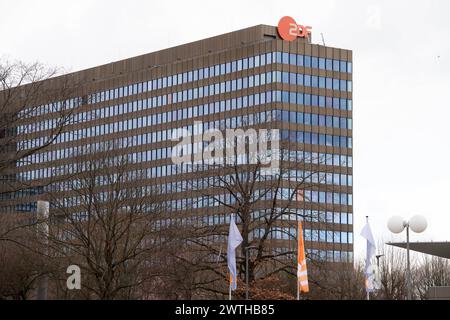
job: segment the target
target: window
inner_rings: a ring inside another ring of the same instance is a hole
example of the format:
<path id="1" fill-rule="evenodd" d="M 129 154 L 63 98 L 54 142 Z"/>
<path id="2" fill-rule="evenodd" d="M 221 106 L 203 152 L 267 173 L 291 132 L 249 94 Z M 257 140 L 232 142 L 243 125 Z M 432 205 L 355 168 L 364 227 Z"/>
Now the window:
<path id="1" fill-rule="evenodd" d="M 311 75 L 304 75 L 304 86 L 309 87 L 311 87 Z"/>
<path id="2" fill-rule="evenodd" d="M 266 64 L 272 64 L 272 53 L 268 52 L 270 53 L 266 53 Z"/>
<path id="3" fill-rule="evenodd" d="M 332 80 L 334 79 L 330 78 L 327 77 L 326 80 L 326 89 L 332 90 L 333 88 L 333 82 Z"/>
<path id="4" fill-rule="evenodd" d="M 298 84 L 297 83 L 297 74 L 295 73 L 289 73 L 289 84 L 294 85 Z"/>
<path id="5" fill-rule="evenodd" d="M 304 105 L 309 106 L 311 106 L 311 95 L 309 94 L 304 94 Z"/>
<path id="6" fill-rule="evenodd" d="M 244 58 L 243 61 L 243 68 L 244 70 L 248 69 L 248 58 Z"/>
<path id="7" fill-rule="evenodd" d="M 281 52 L 273 52 L 272 55 L 272 59 L 273 63 L 281 63 L 282 61 L 281 57 L 281 55 L 282 57 Z"/>
<path id="8" fill-rule="evenodd" d="M 310 68 L 311 68 L 311 57 L 309 56 L 305 56 L 304 59 L 304 66 Z"/>
<path id="9" fill-rule="evenodd" d="M 319 67 L 318 58 L 319 57 L 312 57 L 311 60 L 312 68 L 317 68 Z"/>
<path id="10" fill-rule="evenodd" d="M 312 114 L 312 125 L 314 126 L 318 126 L 318 115 L 316 114 Z"/>
<path id="11" fill-rule="evenodd" d="M 260 57 L 258 54 L 256 57 L 255 55 L 254 62 L 254 67 L 259 67 L 260 65 Z"/>
<path id="12" fill-rule="evenodd" d="M 231 64 L 231 72 L 236 72 L 237 70 L 237 61 L 232 61 Z"/>
<path id="13" fill-rule="evenodd" d="M 318 103 L 319 107 L 325 107 L 326 103 L 325 105 L 325 98 L 327 98 L 323 96 L 319 96 Z"/>
<path id="14" fill-rule="evenodd" d="M 340 61 L 338 60 L 333 60 L 333 71 L 338 72 L 340 71 Z"/>
<path id="15" fill-rule="evenodd" d="M 319 69 L 325 70 L 326 69 L 325 64 L 325 58 L 319 58 Z"/>
<path id="16" fill-rule="evenodd" d="M 292 104 L 296 104 L 296 98 L 297 94 L 294 92 L 290 92 L 289 97 L 289 103 Z"/>
<path id="17" fill-rule="evenodd" d="M 304 104 L 304 97 L 303 93 L 297 93 L 297 104 L 302 105 Z"/>
<path id="18" fill-rule="evenodd" d="M 243 63 L 242 59 L 241 59 L 237 61 L 237 71 L 241 71 L 242 69 L 242 63 Z"/>
<path id="19" fill-rule="evenodd" d="M 248 60 L 248 68 L 254 68 L 254 57 L 249 57 Z"/>
<path id="20" fill-rule="evenodd" d="M 319 115 L 319 126 L 326 126 L 326 117 L 323 115 Z"/>
<path id="21" fill-rule="evenodd" d="M 324 146 L 326 143 L 325 135 L 321 134 L 319 136 L 319 145 Z"/>
<path id="22" fill-rule="evenodd" d="M 297 55 L 295 54 L 289 54 L 289 64 L 294 65 L 298 64 L 297 63 Z"/>
<path id="23" fill-rule="evenodd" d="M 326 88 L 326 78 L 324 77 L 319 77 L 319 88 L 324 88 L 322 89 Z"/>
<path id="24" fill-rule="evenodd" d="M 340 86 L 340 82 L 339 79 L 333 79 L 333 90 L 339 90 Z"/>

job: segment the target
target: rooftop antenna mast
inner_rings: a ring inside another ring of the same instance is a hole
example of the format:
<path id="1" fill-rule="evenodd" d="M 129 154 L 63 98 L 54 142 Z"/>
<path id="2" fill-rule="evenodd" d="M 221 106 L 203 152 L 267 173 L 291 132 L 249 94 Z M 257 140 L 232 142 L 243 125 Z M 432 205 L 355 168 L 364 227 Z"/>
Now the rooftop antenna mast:
<path id="1" fill-rule="evenodd" d="M 322 32 L 321 35 L 323 46 L 326 46 L 323 34 Z"/>

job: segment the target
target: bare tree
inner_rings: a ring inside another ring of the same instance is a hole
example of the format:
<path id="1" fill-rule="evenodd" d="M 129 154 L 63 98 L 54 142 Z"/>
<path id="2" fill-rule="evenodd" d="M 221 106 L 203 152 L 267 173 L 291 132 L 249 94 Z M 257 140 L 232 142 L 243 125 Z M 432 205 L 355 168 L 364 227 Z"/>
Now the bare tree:
<path id="1" fill-rule="evenodd" d="M 237 260 L 238 271 L 241 283 L 245 281 L 246 267 L 245 259 L 247 247 L 249 251 L 248 275 L 250 284 L 259 280 L 283 277 L 279 274 L 288 274 L 295 283 L 297 220 L 306 220 L 308 224 L 314 219 L 319 223 L 320 217 L 306 216 L 300 209 L 305 208 L 310 200 L 307 196 L 305 190 L 317 188 L 321 184 L 321 191 L 329 188 L 324 183 L 325 175 L 322 174 L 330 169 L 324 165 L 325 159 L 310 159 L 298 158 L 296 153 L 290 153 L 284 144 L 282 145 L 279 171 L 270 176 L 263 174 L 264 164 L 258 159 L 255 164 L 224 163 L 217 165 L 199 165 L 194 167 L 195 178 L 190 181 L 189 189 L 193 190 L 192 196 L 208 203 L 208 214 L 224 214 L 228 217 L 232 214 L 236 215 L 243 240 Z M 196 251 L 198 256 L 205 257 L 194 263 L 180 256 L 181 263 L 188 264 L 200 271 L 203 276 L 202 285 L 195 288 L 223 297 L 227 292 L 228 283 L 226 282 L 228 270 L 226 266 L 226 237 L 228 233 L 228 224 L 191 225 L 186 237 L 191 249 Z M 282 234 L 283 239 L 275 240 L 275 234 Z"/>
<path id="2" fill-rule="evenodd" d="M 307 296 L 308 299 L 319 300 L 361 300 L 366 299 L 365 282 L 365 278 L 363 265 L 360 263 L 356 263 L 355 265 L 346 263 L 331 263 L 324 261 L 314 260 L 313 265 L 309 274 L 310 280 L 310 292 Z"/>
<path id="3" fill-rule="evenodd" d="M 450 286 L 450 265 L 449 260 L 433 256 L 424 256 L 421 260 L 416 268 L 414 268 L 413 279 L 413 285 L 415 293 L 418 299 L 424 300 L 428 299 L 428 292 L 431 287 Z"/>
<path id="4" fill-rule="evenodd" d="M 249 295 L 252 299 L 257 300 L 294 300 L 296 295 L 292 293 L 295 292 L 295 281 L 292 281 L 292 277 L 290 277 L 285 274 L 281 274 L 277 276 L 273 275 L 268 277 L 258 279 L 253 282 L 249 288 Z M 245 299 L 246 292 L 245 291 L 246 287 L 240 287 L 235 291 L 235 296 L 241 299 Z"/>
<path id="5" fill-rule="evenodd" d="M 10 219 L 9 215 L 17 215 L 12 219 L 19 222 L 10 229 L 3 228 L 0 232 L 0 240 L 15 241 L 8 235 L 17 229 L 28 226 L 33 227 L 37 221 L 29 216 L 21 220 L 15 218 L 23 216 L 10 208 L 15 208 L 17 202 L 31 195 L 45 186 L 41 180 L 32 182 L 22 176 L 17 170 L 20 165 L 29 164 L 31 156 L 47 149 L 63 132 L 73 119 L 73 113 L 79 101 L 75 94 L 79 88 L 75 81 L 69 77 L 56 77 L 59 72 L 56 68 L 50 68 L 38 63 L 27 64 L 22 62 L 12 62 L 0 60 L 0 155 L 0 206 L 0 224 L 6 225 Z"/>
<path id="6" fill-rule="evenodd" d="M 66 190 L 48 194 L 49 200 L 55 206 L 51 210 L 49 241 L 50 253 L 54 259 L 60 260 L 62 274 L 69 265 L 77 265 L 81 268 L 82 278 L 82 290 L 78 293 L 77 297 L 100 299 L 139 298 L 146 283 L 161 273 L 159 263 L 164 247 L 165 239 L 170 239 L 169 235 L 161 231 L 161 222 L 165 217 L 164 197 L 156 190 L 144 184 L 145 172 L 135 168 L 128 157 L 119 155 L 114 149 L 92 152 L 88 152 L 84 155 L 74 156 L 73 166 L 70 170 L 76 174 L 73 178 L 65 182 Z"/>
<path id="7" fill-rule="evenodd" d="M 0 229 L 8 230 L 8 241 L 0 241 L 0 299 L 9 299 L 24 300 L 33 298 L 37 284 L 39 278 L 52 272 L 52 264 L 43 253 L 42 245 L 38 239 L 38 234 L 36 228 L 27 227 L 23 227 L 24 218 L 19 218 L 18 222 L 15 215 L 2 220 L 8 223 L 0 225 Z"/>
<path id="8" fill-rule="evenodd" d="M 27 64 L 20 62 L 11 63 L 7 61 L 0 61 L 0 151 L 3 155 L 0 161 L 0 175 L 11 174 L 11 169 L 15 167 L 18 161 L 22 160 L 31 155 L 36 153 L 52 144 L 72 118 L 73 109 L 69 98 L 73 97 L 74 93 L 77 88 L 75 84 L 70 82 L 69 78 L 55 78 L 58 74 L 58 70 L 54 68 L 49 68 L 39 63 Z M 33 130 L 39 126 L 36 120 L 43 117 L 44 113 L 52 113 L 53 122 L 44 132 L 42 141 L 36 142 L 31 138 Z M 28 144 L 23 143 L 26 137 L 30 140 Z"/>
<path id="9" fill-rule="evenodd" d="M 406 275 L 405 271 L 406 263 L 405 254 L 401 251 L 392 247 L 380 246 L 382 248 L 380 252 L 383 256 L 383 257 L 380 261 L 379 275 L 381 287 L 374 296 L 379 299 L 386 300 L 402 300 L 406 299 Z"/>

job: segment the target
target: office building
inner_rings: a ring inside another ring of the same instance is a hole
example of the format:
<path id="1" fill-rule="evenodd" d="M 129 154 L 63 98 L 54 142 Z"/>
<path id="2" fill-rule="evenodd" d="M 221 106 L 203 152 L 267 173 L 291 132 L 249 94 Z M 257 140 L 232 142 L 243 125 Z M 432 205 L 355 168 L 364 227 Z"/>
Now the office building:
<path id="1" fill-rule="evenodd" d="M 194 121 L 202 121 L 204 130 L 212 128 L 239 128 L 243 123 L 256 128 L 270 127 L 280 129 L 282 142 L 288 142 L 290 152 L 297 154 L 297 161 L 304 161 L 305 171 L 318 170 L 311 179 L 315 187 L 301 191 L 305 200 L 291 208 L 305 217 L 305 241 L 308 252 L 317 254 L 328 261 L 351 262 L 353 258 L 353 211 L 352 110 L 352 51 L 310 43 L 310 37 L 299 37 L 292 41 L 283 40 L 274 26 L 259 25 L 253 27 L 69 74 L 49 81 L 53 87 L 69 80 L 80 85 L 77 92 L 63 104 L 73 111 L 73 118 L 51 145 L 17 163 L 15 176 L 26 181 L 37 181 L 35 188 L 2 200 L 2 211 L 33 211 L 37 200 L 50 190 L 67 190 L 66 205 L 76 207 L 79 201 L 61 182 L 47 183 L 72 163 L 71 157 L 89 147 L 93 150 L 101 150 L 105 142 L 118 146 L 118 152 L 129 156 L 139 169 L 146 171 L 145 185 L 156 186 L 165 194 L 170 195 L 170 215 L 175 219 L 190 219 L 191 223 L 225 224 L 229 223 L 229 212 L 208 201 L 191 201 L 197 195 L 185 191 L 183 187 L 197 173 L 181 171 L 171 160 L 171 152 L 174 142 L 169 139 L 173 129 L 186 128 L 192 132 Z M 40 143 L 41 137 L 55 125 L 55 116 L 63 103 L 55 101 L 43 101 L 33 114 L 26 115 L 20 132 L 27 131 L 17 148 L 25 149 Z M 275 240 L 290 240 L 281 229 L 270 236 Z M 296 171 L 290 179 L 303 174 Z"/>

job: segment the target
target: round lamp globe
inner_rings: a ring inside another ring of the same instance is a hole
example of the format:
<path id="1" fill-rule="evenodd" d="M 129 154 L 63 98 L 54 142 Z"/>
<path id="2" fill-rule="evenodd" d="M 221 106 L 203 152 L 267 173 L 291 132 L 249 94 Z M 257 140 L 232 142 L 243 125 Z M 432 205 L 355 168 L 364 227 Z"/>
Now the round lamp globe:
<path id="1" fill-rule="evenodd" d="M 416 233 L 421 233 L 425 231 L 427 227 L 427 223 L 426 218 L 420 215 L 416 215 L 409 220 L 409 225 L 412 231 L 413 231 Z"/>
<path id="2" fill-rule="evenodd" d="M 403 218 L 400 216 L 394 216 L 389 219 L 387 224 L 388 228 L 392 233 L 396 234 L 400 233 L 404 230 L 405 226 L 405 222 Z"/>

